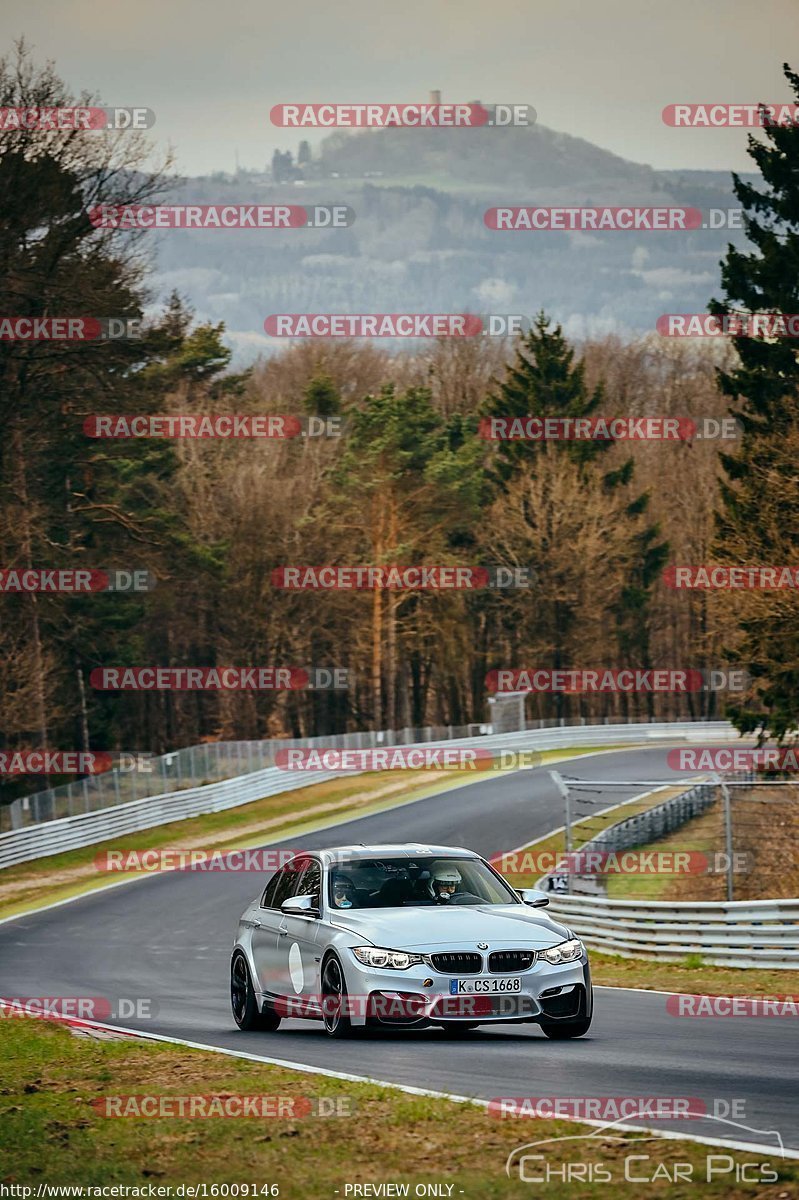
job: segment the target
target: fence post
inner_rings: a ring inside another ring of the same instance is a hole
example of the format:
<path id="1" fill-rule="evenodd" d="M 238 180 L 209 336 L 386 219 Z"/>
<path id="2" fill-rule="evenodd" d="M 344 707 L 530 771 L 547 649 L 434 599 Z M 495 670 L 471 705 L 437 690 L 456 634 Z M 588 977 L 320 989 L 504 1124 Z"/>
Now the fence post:
<path id="1" fill-rule="evenodd" d="M 727 900 L 731 902 L 734 898 L 733 855 L 733 841 L 731 799 L 730 789 L 720 776 L 716 774 L 716 779 L 722 791 L 725 829 L 725 845 L 727 860 Z"/>
<path id="2" fill-rule="evenodd" d="M 564 800 L 564 827 L 566 856 L 570 856 L 572 850 L 571 805 L 570 794 L 568 786 L 557 771 L 550 771 L 549 774 L 554 783 Z M 571 879 L 570 874 L 567 870 L 567 892 L 571 892 Z"/>

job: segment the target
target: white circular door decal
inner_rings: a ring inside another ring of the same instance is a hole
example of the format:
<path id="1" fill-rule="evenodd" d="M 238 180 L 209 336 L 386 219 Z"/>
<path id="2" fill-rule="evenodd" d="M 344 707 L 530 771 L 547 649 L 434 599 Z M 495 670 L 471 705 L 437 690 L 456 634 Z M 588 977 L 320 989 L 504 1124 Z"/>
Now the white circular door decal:
<path id="1" fill-rule="evenodd" d="M 303 985 L 304 977 L 300 947 L 295 941 L 291 946 L 289 953 L 289 972 L 292 984 L 296 993 L 301 993 Z"/>

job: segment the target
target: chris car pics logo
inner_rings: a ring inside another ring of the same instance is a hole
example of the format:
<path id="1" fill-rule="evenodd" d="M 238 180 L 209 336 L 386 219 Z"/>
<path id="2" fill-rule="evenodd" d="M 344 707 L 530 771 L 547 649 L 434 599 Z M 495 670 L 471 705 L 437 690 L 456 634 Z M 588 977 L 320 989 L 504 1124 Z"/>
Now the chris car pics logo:
<path id="1" fill-rule="evenodd" d="M 514 1149 L 506 1160 L 506 1175 L 526 1184 L 547 1186 L 556 1183 L 607 1183 L 691 1185 L 722 1182 L 729 1186 L 776 1184 L 780 1177 L 774 1161 L 785 1157 L 783 1141 L 779 1131 L 756 1129 L 736 1121 L 702 1112 L 701 1117 L 722 1126 L 714 1133 L 717 1138 L 741 1139 L 741 1129 L 758 1136 L 752 1140 L 752 1150 L 734 1156 L 724 1147 L 708 1147 L 692 1161 L 674 1161 L 670 1142 L 625 1122 L 637 1119 L 634 1113 L 594 1129 L 590 1134 L 574 1134 L 528 1142 Z"/>

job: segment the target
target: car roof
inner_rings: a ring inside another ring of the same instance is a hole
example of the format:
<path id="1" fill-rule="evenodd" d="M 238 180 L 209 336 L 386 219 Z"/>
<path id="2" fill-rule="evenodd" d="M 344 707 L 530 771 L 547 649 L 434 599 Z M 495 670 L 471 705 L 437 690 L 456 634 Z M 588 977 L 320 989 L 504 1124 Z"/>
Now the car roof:
<path id="1" fill-rule="evenodd" d="M 393 857 L 412 859 L 422 854 L 444 857 L 480 858 L 475 852 L 463 847 L 441 846 L 424 843 L 404 843 L 368 845 L 360 844 L 326 848 L 317 852 L 325 862 L 336 862 L 345 857 L 355 859 L 367 859 Z"/>

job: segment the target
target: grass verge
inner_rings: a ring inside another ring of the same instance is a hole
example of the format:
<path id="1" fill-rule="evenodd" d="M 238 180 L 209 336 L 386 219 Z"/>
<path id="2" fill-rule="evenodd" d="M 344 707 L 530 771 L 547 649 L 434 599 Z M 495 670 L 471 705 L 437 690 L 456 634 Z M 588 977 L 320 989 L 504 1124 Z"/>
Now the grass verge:
<path id="1" fill-rule="evenodd" d="M 593 983 L 599 985 L 693 994 L 754 996 L 799 995 L 799 971 L 725 967 L 704 964 L 699 956 L 691 955 L 683 962 L 659 962 L 636 958 L 623 958 L 590 950 Z"/>
<path id="2" fill-rule="evenodd" d="M 82 1040 L 53 1023 L 21 1019 L 0 1021 L 0 1061 L 4 1062 L 0 1097 L 1 1182 L 36 1188 L 42 1184 L 119 1185 L 141 1188 L 204 1184 L 278 1185 L 281 1200 L 325 1200 L 347 1195 L 346 1185 L 383 1183 L 420 1184 L 452 1186 L 452 1197 L 499 1200 L 527 1194 L 528 1188 L 505 1174 L 505 1159 L 513 1149 L 532 1140 L 590 1134 L 590 1128 L 563 1121 L 494 1118 L 481 1107 L 404 1094 L 392 1089 L 332 1079 L 179 1047 L 135 1042 Z M 584 1200 L 597 1195 L 597 1183 L 562 1180 L 565 1165 L 601 1161 L 614 1180 L 601 1186 L 601 1194 L 613 1200 L 633 1194 L 624 1176 L 624 1155 L 647 1155 L 634 1163 L 636 1175 L 650 1177 L 647 1194 L 672 1200 L 693 1200 L 699 1184 L 707 1197 L 736 1199 L 765 1196 L 764 1183 L 736 1183 L 735 1164 L 769 1162 L 780 1178 L 767 1191 L 781 1197 L 799 1197 L 799 1164 L 755 1151 L 722 1151 L 686 1141 L 640 1140 L 632 1133 L 622 1141 L 564 1141 L 543 1148 L 554 1176 L 546 1186 L 547 1197 Z M 195 1094 L 229 1097 L 243 1095 L 291 1098 L 298 1111 L 313 1107 L 308 1116 L 220 1118 L 108 1118 L 92 1103 L 120 1095 L 184 1097 Z M 728 1170 L 706 1182 L 708 1155 L 729 1154 Z M 690 1179 L 672 1180 L 676 1164 L 689 1164 Z M 352 1115 L 312 1115 L 318 1104 Z M 469 1053 L 466 1046 L 453 1048 L 453 1053 Z"/>

